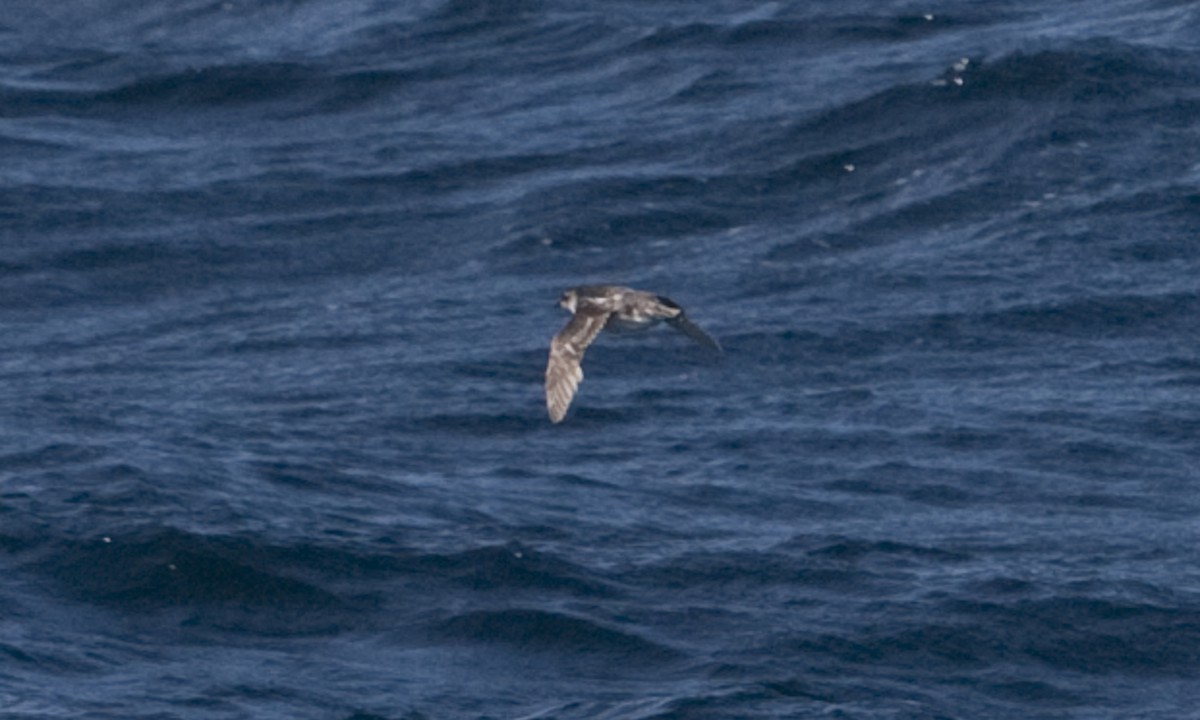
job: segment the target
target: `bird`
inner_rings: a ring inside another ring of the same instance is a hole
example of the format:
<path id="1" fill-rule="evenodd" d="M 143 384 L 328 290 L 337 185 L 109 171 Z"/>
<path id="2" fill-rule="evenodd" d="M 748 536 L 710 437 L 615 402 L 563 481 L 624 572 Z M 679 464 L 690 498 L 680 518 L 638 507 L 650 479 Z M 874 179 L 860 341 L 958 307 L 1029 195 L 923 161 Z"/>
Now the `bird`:
<path id="1" fill-rule="evenodd" d="M 551 341 L 545 377 L 545 394 L 550 421 L 557 424 L 563 420 L 583 377 L 581 363 L 586 350 L 601 330 L 618 331 L 647 329 L 663 320 L 698 343 L 720 353 L 722 349 L 719 343 L 687 318 L 682 307 L 668 298 L 654 293 L 615 285 L 590 285 L 567 289 L 557 303 L 573 315 Z"/>

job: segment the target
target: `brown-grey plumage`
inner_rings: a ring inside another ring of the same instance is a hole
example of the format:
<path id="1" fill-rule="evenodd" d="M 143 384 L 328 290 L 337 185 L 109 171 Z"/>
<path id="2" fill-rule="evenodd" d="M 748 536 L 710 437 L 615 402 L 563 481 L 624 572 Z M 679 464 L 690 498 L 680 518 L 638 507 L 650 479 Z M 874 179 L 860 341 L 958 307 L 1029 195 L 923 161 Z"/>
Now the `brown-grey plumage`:
<path id="1" fill-rule="evenodd" d="M 602 329 L 613 331 L 648 328 L 663 320 L 695 341 L 720 353 L 721 348 L 718 342 L 689 320 L 680 306 L 669 299 L 652 293 L 619 286 L 601 285 L 576 287 L 565 291 L 558 303 L 572 314 L 572 318 L 552 340 L 545 377 L 545 390 L 548 413 L 552 422 L 557 423 L 563 419 L 583 377 L 581 362 L 586 350 Z"/>
<path id="2" fill-rule="evenodd" d="M 547 409 L 551 420 L 556 423 L 563 419 L 583 377 L 581 363 L 585 350 L 604 327 L 608 319 L 608 313 L 585 311 L 576 311 L 564 328 L 552 339 L 545 379 Z"/>

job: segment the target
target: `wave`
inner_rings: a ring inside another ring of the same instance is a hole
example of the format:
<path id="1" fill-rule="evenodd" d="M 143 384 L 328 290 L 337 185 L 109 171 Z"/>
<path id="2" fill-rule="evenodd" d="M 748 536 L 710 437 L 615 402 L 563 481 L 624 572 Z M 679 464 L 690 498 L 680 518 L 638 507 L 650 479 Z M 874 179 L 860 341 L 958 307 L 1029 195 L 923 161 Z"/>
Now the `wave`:
<path id="1" fill-rule="evenodd" d="M 1170 293 L 1155 296 L 1140 294 L 1102 295 L 1064 301 L 1016 307 L 999 311 L 983 313 L 980 317 L 981 324 L 999 330 L 1028 333 L 1083 337 L 1091 339 L 1110 337 L 1135 337 L 1145 335 L 1155 335 L 1187 328 L 1200 309 L 1200 295 L 1193 293 Z"/>
<path id="2" fill-rule="evenodd" d="M 979 29 L 1004 20 L 1012 16 L 984 10 L 931 14 L 898 14 L 888 11 L 872 14 L 829 14 L 826 7 L 801 16 L 781 16 L 769 18 L 733 16 L 723 21 L 705 21 L 664 23 L 636 42 L 630 49 L 656 53 L 690 48 L 711 47 L 749 51 L 774 48 L 800 49 L 805 53 L 835 45 L 840 48 L 857 42 L 865 45 L 912 41 L 968 27 Z M 805 13 L 806 8 L 796 7 L 793 12 Z"/>
<path id="3" fill-rule="evenodd" d="M 535 592 L 597 598 L 617 595 L 613 586 L 585 569 L 554 556 L 517 545 L 488 546 L 451 553 L 429 553 L 395 547 L 365 547 L 356 552 L 350 542 L 327 547 L 307 542 L 281 544 L 232 535 L 212 535 L 148 526 L 134 533 L 94 537 L 79 541 L 36 539 L 24 532 L 5 536 L 1 546 L 27 559 L 27 568 L 53 579 L 64 593 L 88 602 L 128 609 L 221 605 L 305 612 L 352 611 L 354 604 L 334 589 L 345 576 L 369 580 L 402 579 L 444 583 L 447 588 L 494 593 Z"/>
<path id="4" fill-rule="evenodd" d="M 578 597 L 604 597 L 616 595 L 616 590 L 608 583 L 594 577 L 585 569 L 562 559 L 517 545 L 506 545 L 467 550 L 459 553 L 426 555 L 412 559 L 411 569 L 450 580 L 456 584 L 478 590 L 495 591 L 534 590 L 547 593 L 566 592 Z"/>
<path id="5" fill-rule="evenodd" d="M 185 605 L 230 604 L 240 607 L 289 608 L 300 610 L 327 610 L 341 604 L 336 596 L 311 583 L 288 575 L 272 563 L 268 552 L 244 540 L 213 538 L 170 529 L 144 532 L 129 536 L 109 536 L 59 547 L 48 557 L 33 563 L 34 569 L 54 579 L 65 592 L 90 602 L 130 609 Z"/>
<path id="6" fill-rule="evenodd" d="M 562 652 L 586 656 L 601 656 L 608 662 L 619 658 L 622 663 L 660 662 L 677 658 L 679 653 L 665 645 L 650 641 L 635 633 L 617 629 L 583 618 L 559 612 L 530 609 L 509 609 L 496 611 L 477 611 L 457 615 L 439 624 L 434 631 L 443 640 L 466 641 L 482 644 L 502 643 L 525 650 Z"/>
<path id="7" fill-rule="evenodd" d="M 844 662 L 892 665 L 935 671 L 939 668 L 952 668 L 956 673 L 996 666 L 1022 667 L 1033 663 L 1063 671 L 1089 673 L 1127 673 L 1139 676 L 1197 677 L 1200 657 L 1200 614 L 1195 609 L 1158 607 L 1153 605 L 1068 596 L 1038 600 L 1022 600 L 1007 604 L 991 602 L 949 604 L 944 622 L 917 625 L 903 631 L 842 636 L 826 635 L 794 642 L 793 648 L 800 652 L 834 656 Z"/>

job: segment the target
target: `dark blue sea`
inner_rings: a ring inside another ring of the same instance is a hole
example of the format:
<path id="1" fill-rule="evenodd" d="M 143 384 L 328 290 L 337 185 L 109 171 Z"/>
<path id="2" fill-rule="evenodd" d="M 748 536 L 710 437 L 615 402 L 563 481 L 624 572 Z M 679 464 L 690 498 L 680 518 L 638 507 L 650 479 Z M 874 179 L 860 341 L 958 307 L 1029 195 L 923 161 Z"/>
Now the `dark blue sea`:
<path id="1" fill-rule="evenodd" d="M 865 719 L 1200 718 L 1200 3 L 1179 0 L 750 2 L 730 0 L 68 0 L 5 3 L 0 18 L 0 718 L 7 720 Z M 591 283 L 623 284 L 669 296 L 726 348 L 719 357 L 668 328 L 599 337 L 585 358 L 586 378 L 564 423 L 548 421 L 542 387 L 549 342 L 570 316 L 555 304 L 564 288 Z"/>

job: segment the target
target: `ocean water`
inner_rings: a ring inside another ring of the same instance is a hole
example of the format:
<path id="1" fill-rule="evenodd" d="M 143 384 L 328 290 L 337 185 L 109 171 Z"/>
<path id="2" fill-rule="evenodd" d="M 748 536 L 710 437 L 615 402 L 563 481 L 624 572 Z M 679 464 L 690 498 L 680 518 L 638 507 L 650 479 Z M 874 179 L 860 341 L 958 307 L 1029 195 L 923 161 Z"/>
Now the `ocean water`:
<path id="1" fill-rule="evenodd" d="M 1189 718 L 1200 702 L 1200 5 L 1174 0 L 931 2 L 382 0 L 72 1 L 7 4 L 0 28 L 0 718 L 384 720 L 451 718 Z M 568 317 L 555 303 L 563 288 L 596 281 L 624 284 L 669 295 L 726 347 L 717 358 L 668 328 L 596 341 L 571 415 L 550 424 L 541 391 L 548 343 Z"/>

